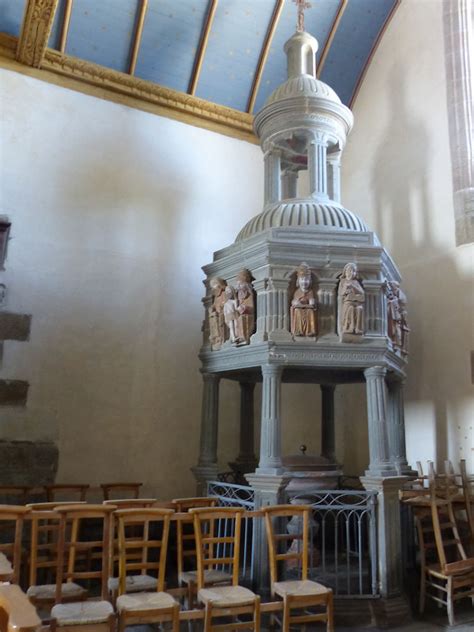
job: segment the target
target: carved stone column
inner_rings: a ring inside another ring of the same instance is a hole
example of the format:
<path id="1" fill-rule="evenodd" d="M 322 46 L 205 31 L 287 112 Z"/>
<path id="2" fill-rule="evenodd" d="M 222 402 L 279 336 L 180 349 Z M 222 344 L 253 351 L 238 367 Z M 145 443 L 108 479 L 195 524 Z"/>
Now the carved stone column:
<path id="1" fill-rule="evenodd" d="M 406 454 L 405 428 L 404 411 L 404 399 L 403 395 L 404 383 L 402 380 L 394 380 L 387 383 L 388 391 L 388 422 L 389 433 L 388 431 L 390 460 L 394 463 L 398 473 L 402 475 L 406 475 L 410 476 L 415 474 L 407 463 Z"/>
<path id="2" fill-rule="evenodd" d="M 262 387 L 261 435 L 260 448 L 260 458 L 259 465 L 256 471 L 258 474 L 279 475 L 283 472 L 281 453 L 281 380 L 283 367 L 279 364 L 266 364 L 262 366 L 262 374 L 263 378 Z"/>
<path id="3" fill-rule="evenodd" d="M 254 472 L 257 465 L 257 460 L 254 451 L 254 398 L 255 382 L 240 382 L 240 451 L 236 461 L 229 464 L 233 470 L 242 473 L 247 473 Z"/>
<path id="4" fill-rule="evenodd" d="M 281 151 L 274 149 L 272 149 L 264 154 L 264 170 L 265 192 L 265 204 L 270 204 L 280 201 L 281 197 Z"/>
<path id="5" fill-rule="evenodd" d="M 219 376 L 211 373 L 203 373 L 203 391 L 201 415 L 201 424 L 200 449 L 198 465 L 192 468 L 194 474 L 197 481 L 197 493 L 204 496 L 207 492 L 207 482 L 216 479 L 217 473 L 218 408 L 219 408 Z"/>
<path id="6" fill-rule="evenodd" d="M 320 385 L 322 398 L 321 435 L 321 455 L 326 458 L 332 463 L 335 462 L 335 430 L 334 407 L 334 399 L 335 385 L 329 384 Z"/>
<path id="7" fill-rule="evenodd" d="M 314 138 L 309 141 L 308 148 L 308 170 L 310 189 L 310 196 L 317 198 L 327 198 L 327 162 L 326 158 L 327 146 L 327 140 L 322 134 L 316 134 Z"/>
<path id="8" fill-rule="evenodd" d="M 289 329 L 288 283 L 288 279 L 278 277 L 278 272 L 275 275 L 263 280 L 257 281 L 253 284 L 257 294 L 257 325 L 256 332 L 252 337 L 252 342 L 275 341 L 291 341 L 292 339 Z M 272 270 L 268 274 L 273 274 Z"/>
<path id="9" fill-rule="evenodd" d="M 397 476 L 397 471 L 393 463 L 391 463 L 388 442 L 387 399 L 385 379 L 386 373 L 386 368 L 378 366 L 365 369 L 364 373 L 366 380 L 368 416 L 369 446 L 370 461 L 369 468 L 366 472 L 366 476 Z"/>
<path id="10" fill-rule="evenodd" d="M 385 305 L 386 299 L 382 281 L 378 280 L 364 280 L 365 302 L 365 337 L 378 337 L 387 335 L 387 321 Z"/>
<path id="11" fill-rule="evenodd" d="M 341 165 L 341 156 L 342 152 L 338 151 L 339 152 L 333 152 L 327 155 L 328 186 L 328 195 L 331 200 L 340 203 L 341 199 L 341 179 L 340 175 Z"/>
<path id="12" fill-rule="evenodd" d="M 281 177 L 281 193 L 282 199 L 291 199 L 297 197 L 297 190 L 298 172 L 296 171 L 287 169 L 283 173 Z"/>
<path id="13" fill-rule="evenodd" d="M 331 280 L 321 279 L 318 284 L 318 319 L 319 337 L 326 334 L 336 334 L 336 291 L 337 281 Z"/>

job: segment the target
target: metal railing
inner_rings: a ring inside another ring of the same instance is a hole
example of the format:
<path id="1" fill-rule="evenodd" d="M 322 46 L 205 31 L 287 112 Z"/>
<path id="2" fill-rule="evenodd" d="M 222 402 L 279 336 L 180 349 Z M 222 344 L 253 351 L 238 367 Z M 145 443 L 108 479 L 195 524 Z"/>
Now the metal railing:
<path id="1" fill-rule="evenodd" d="M 312 492 L 305 492 L 291 497 L 291 503 L 311 505 L 312 509 L 312 519 L 310 523 L 310 577 L 332 588 L 335 595 L 342 597 L 373 597 L 378 595 L 377 566 L 377 555 L 376 492 L 344 490 L 319 490 Z"/>

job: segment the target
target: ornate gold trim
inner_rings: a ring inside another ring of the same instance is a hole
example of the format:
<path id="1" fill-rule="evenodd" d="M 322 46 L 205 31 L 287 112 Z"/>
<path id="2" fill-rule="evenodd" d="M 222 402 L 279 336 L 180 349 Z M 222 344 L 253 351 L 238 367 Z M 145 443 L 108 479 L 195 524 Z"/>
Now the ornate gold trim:
<path id="1" fill-rule="evenodd" d="M 38 68 L 41 66 L 51 30 L 58 1 L 59 0 L 27 0 L 21 31 L 16 54 L 17 60 L 21 63 Z"/>
<path id="2" fill-rule="evenodd" d="M 14 62 L 17 39 L 0 32 L 0 65 L 7 68 L 74 90 L 180 121 L 256 144 L 258 143 L 253 131 L 253 116 L 227 107 L 218 105 L 190 95 L 169 89 L 153 83 L 82 60 L 66 55 L 51 49 L 47 49 L 40 70 Z"/>

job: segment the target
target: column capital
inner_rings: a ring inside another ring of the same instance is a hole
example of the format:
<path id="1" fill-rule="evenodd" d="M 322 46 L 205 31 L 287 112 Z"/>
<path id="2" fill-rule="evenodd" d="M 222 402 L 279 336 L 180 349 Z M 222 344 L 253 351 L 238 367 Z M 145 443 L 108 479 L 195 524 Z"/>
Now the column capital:
<path id="1" fill-rule="evenodd" d="M 204 382 L 212 383 L 213 382 L 218 383 L 220 380 L 220 375 L 219 375 L 215 373 L 206 372 L 202 371 L 201 373 Z"/>
<path id="2" fill-rule="evenodd" d="M 261 365 L 262 377 L 280 377 L 283 371 L 283 364 L 276 362 L 274 363 L 269 363 Z"/>
<path id="3" fill-rule="evenodd" d="M 364 375 L 366 378 L 374 378 L 376 377 L 385 378 L 387 371 L 386 367 L 380 366 L 374 366 L 368 368 L 364 370 Z"/>
<path id="4" fill-rule="evenodd" d="M 332 391 L 333 392 L 335 391 L 336 385 L 334 384 L 320 384 L 320 388 L 323 392 L 323 390 L 330 392 Z"/>

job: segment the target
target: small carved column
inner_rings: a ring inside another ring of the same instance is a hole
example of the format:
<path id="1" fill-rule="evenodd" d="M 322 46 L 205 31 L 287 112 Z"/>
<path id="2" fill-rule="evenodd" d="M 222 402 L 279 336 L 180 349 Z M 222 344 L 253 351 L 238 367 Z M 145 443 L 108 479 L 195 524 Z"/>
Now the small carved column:
<path id="1" fill-rule="evenodd" d="M 328 183 L 328 195 L 331 200 L 340 203 L 341 199 L 340 191 L 341 187 L 340 169 L 341 165 L 341 151 L 333 152 L 327 155 Z"/>
<path id="2" fill-rule="evenodd" d="M 292 339 L 289 329 L 288 286 L 288 278 L 277 278 L 275 276 L 255 281 L 253 284 L 257 294 L 257 325 L 256 332 L 252 337 L 252 342 L 277 341 L 289 341 Z M 267 274 L 272 274 L 272 271 L 268 271 Z"/>
<path id="3" fill-rule="evenodd" d="M 293 170 L 288 169 L 283 172 L 281 179 L 282 194 L 282 199 L 292 199 L 297 197 L 297 190 L 298 172 Z"/>
<path id="4" fill-rule="evenodd" d="M 331 279 L 320 279 L 318 285 L 318 315 L 319 335 L 320 337 L 325 334 L 336 334 L 336 290 L 337 282 Z"/>
<path id="5" fill-rule="evenodd" d="M 283 367 L 278 364 L 264 364 L 262 368 L 263 381 L 262 386 L 261 438 L 260 445 L 260 459 L 257 473 L 275 475 L 281 474 L 283 470 L 281 456 L 281 380 Z"/>
<path id="6" fill-rule="evenodd" d="M 207 482 L 213 480 L 217 477 L 217 451 L 218 429 L 219 387 L 219 376 L 211 373 L 203 373 L 203 392 L 201 418 L 200 451 L 198 465 L 192 469 L 198 484 L 197 487 L 197 493 L 204 496 L 207 492 Z"/>
<path id="7" fill-rule="evenodd" d="M 364 373 L 366 380 L 367 396 L 368 418 L 369 444 L 370 463 L 369 468 L 366 472 L 366 476 L 380 476 L 384 477 L 397 475 L 397 471 L 394 465 L 390 460 L 390 456 L 388 444 L 387 411 L 387 399 L 385 379 L 386 373 L 386 368 L 381 366 L 377 366 L 366 369 Z"/>
<path id="8" fill-rule="evenodd" d="M 240 382 L 240 452 L 235 462 L 229 464 L 233 470 L 242 473 L 247 473 L 254 472 L 257 465 L 257 460 L 254 451 L 254 398 L 255 382 Z"/>
<path id="9" fill-rule="evenodd" d="M 310 188 L 310 195 L 316 198 L 320 197 L 327 198 L 327 162 L 326 158 L 327 146 L 327 140 L 322 134 L 317 134 L 310 141 L 308 145 L 308 169 Z"/>
<path id="10" fill-rule="evenodd" d="M 334 399 L 335 385 L 327 384 L 325 385 L 320 385 L 322 398 L 322 411 L 321 442 L 321 455 L 329 460 L 329 462 L 334 463 L 335 461 L 335 438 Z"/>
<path id="11" fill-rule="evenodd" d="M 378 337 L 387 335 L 387 323 L 385 303 L 386 301 L 384 286 L 383 282 L 379 280 L 364 280 L 365 302 L 365 336 L 368 337 L 374 336 Z"/>
<path id="12" fill-rule="evenodd" d="M 389 444 L 390 460 L 394 463 L 398 473 L 402 475 L 413 475 L 414 473 L 408 465 L 406 457 L 405 427 L 404 412 L 404 399 L 403 394 L 404 384 L 404 380 L 394 380 L 387 383 L 388 393 Z"/>
<path id="13" fill-rule="evenodd" d="M 266 152 L 264 156 L 264 168 L 265 190 L 265 204 L 270 204 L 280 201 L 281 197 L 281 151 L 272 148 L 271 150 Z"/>

